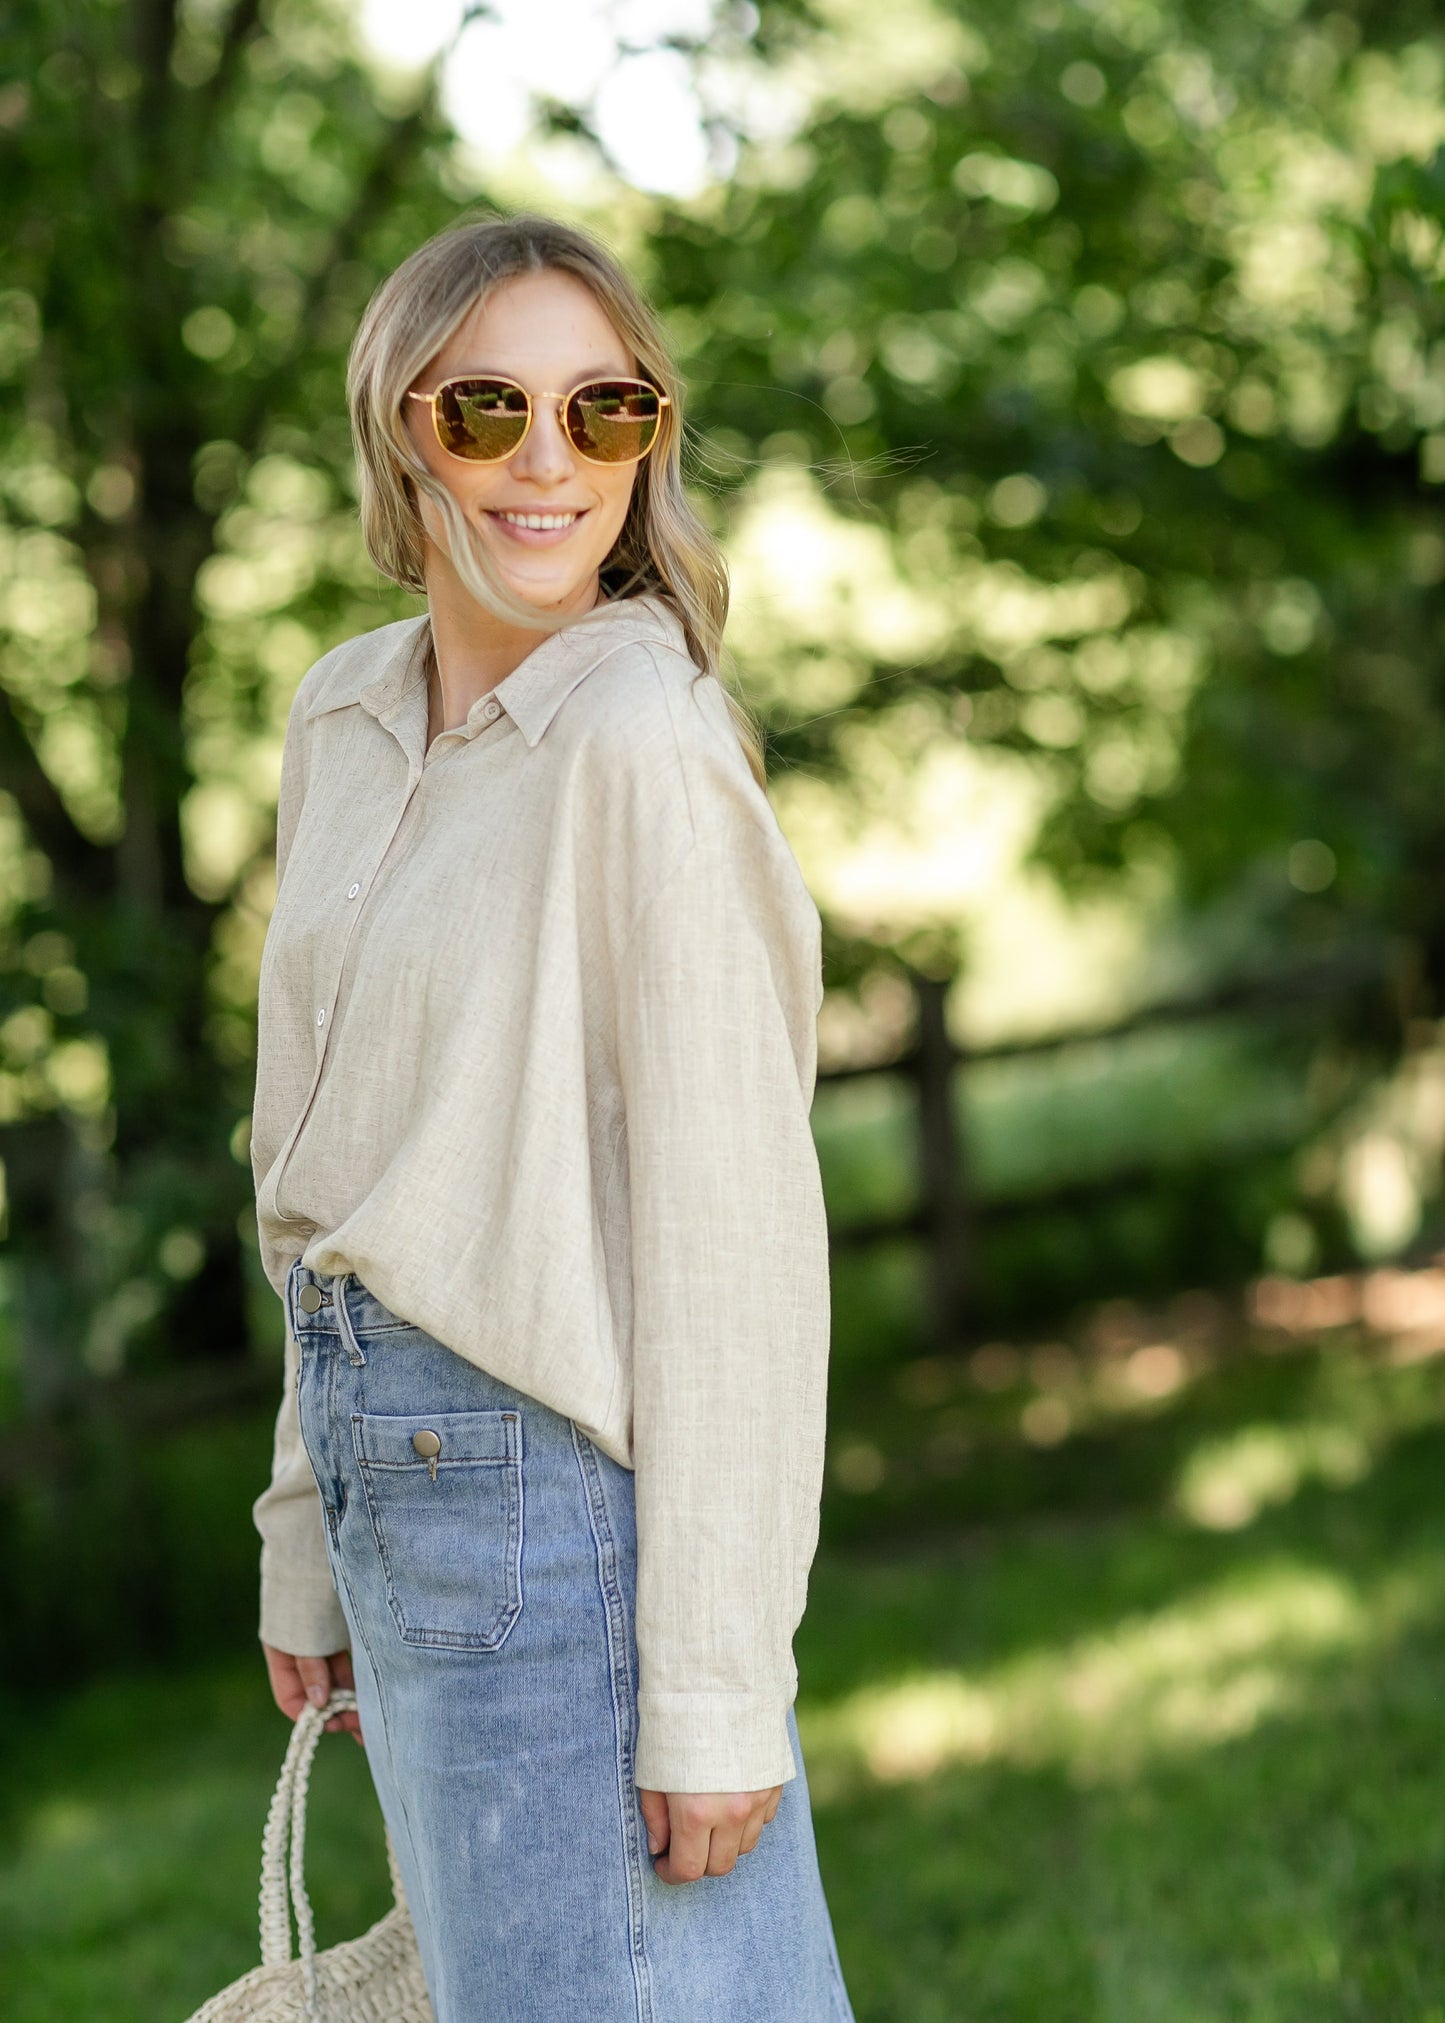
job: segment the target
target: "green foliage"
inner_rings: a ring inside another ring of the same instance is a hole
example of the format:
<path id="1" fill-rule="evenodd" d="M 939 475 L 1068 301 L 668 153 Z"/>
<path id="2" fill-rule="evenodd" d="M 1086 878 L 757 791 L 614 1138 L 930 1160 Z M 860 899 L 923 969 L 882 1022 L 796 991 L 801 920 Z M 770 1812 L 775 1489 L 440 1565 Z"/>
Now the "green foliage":
<path id="1" fill-rule="evenodd" d="M 804 459 L 821 475 L 836 513 L 887 531 L 900 580 L 948 615 L 928 642 L 851 655 L 852 678 L 823 715 L 783 704 L 775 712 L 779 764 L 840 771 L 854 727 L 937 690 L 972 738 L 1026 754 L 1052 783 L 1042 855 L 1073 884 L 1168 850 L 1183 902 L 1224 904 L 1264 943 L 1312 947 L 1382 928 L 1402 945 L 1407 1008 L 1429 1017 L 1441 1010 L 1441 583 L 1445 578 L 1445 338 L 1441 294 L 1444 35 L 1429 8 L 1137 5 L 1133 0 L 909 9 L 894 43 L 919 49 L 908 88 L 887 89 L 888 34 L 845 0 L 764 9 L 774 61 L 790 58 L 815 80 L 810 116 L 705 206 L 676 207 L 657 227 L 657 268 L 695 331 L 697 414 L 746 476 L 752 459 Z M 830 42 L 876 52 L 875 74 L 829 56 Z"/>
<path id="2" fill-rule="evenodd" d="M 679 341 L 694 404 L 689 463 L 709 511 L 746 559 L 781 501 L 804 529 L 779 563 L 807 612 L 741 599 L 735 631 L 745 680 L 768 711 L 777 778 L 862 793 L 871 758 L 896 732 L 895 773 L 929 745 L 965 740 L 1017 756 L 1044 790 L 1043 858 L 1067 885 L 1162 875 L 1209 969 L 1369 943 L 1392 966 L 1394 1001 L 1335 1039 L 1351 1075 L 1445 1006 L 1440 660 L 1445 410 L 1441 309 L 1445 40 L 1431 8 L 1264 0 L 1031 0 L 1031 4 L 783 0 L 760 7 L 754 54 L 775 109 L 744 113 L 736 173 L 687 204 L 620 198 L 616 216 Z M 244 1348 L 251 1208 L 247 1153 L 256 964 L 270 902 L 271 800 L 285 710 L 304 666 L 330 643 L 400 612 L 360 548 L 341 387 L 345 348 L 374 282 L 454 210 L 463 182 L 428 79 L 408 98 L 366 69 L 342 0 L 211 6 L 89 0 L 64 16 L 25 0 L 7 22 L 13 81 L 0 89 L 8 197 L 0 359 L 0 1113 L 15 1269 L 7 1385 L 37 1410 L 126 1365 Z M 856 983 L 880 939 L 935 968 L 957 953 L 956 924 L 829 923 L 830 980 Z M 1142 1225 L 1105 1255 L 1178 1253 Z M 1274 1205 L 1273 1169 L 1248 1184 Z"/>
<path id="3" fill-rule="evenodd" d="M 10 1236 L 21 1265 L 14 1321 L 24 1398 L 38 1408 L 175 1340 L 197 1355 L 232 1355 L 246 1346 L 245 1252 L 253 1247 L 245 1126 L 251 1096 L 255 967 L 269 902 L 274 780 L 286 710 L 300 672 L 333 641 L 399 614 L 359 544 L 343 391 L 344 350 L 376 278 L 455 211 L 440 182 L 448 141 L 425 79 L 409 104 L 390 104 L 358 57 L 348 10 L 325 0 L 172 8 L 161 0 L 91 1 L 64 14 L 24 1 L 6 21 L 12 61 L 0 105 L 7 170 L 7 252 L 0 318 L 0 807 L 13 826 L 0 840 L 0 1126 L 10 1183 Z"/>

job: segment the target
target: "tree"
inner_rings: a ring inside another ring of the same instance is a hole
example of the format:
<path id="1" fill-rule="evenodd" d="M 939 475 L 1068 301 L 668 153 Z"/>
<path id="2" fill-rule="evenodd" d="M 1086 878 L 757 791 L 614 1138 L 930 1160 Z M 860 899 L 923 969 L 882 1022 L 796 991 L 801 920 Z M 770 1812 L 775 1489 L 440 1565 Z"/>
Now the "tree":
<path id="1" fill-rule="evenodd" d="M 271 897 L 271 778 L 294 680 L 330 640 L 396 615 L 357 539 L 341 372 L 349 335 L 378 274 L 454 213 L 443 167 L 449 140 L 426 76 L 407 103 L 395 103 L 355 56 L 346 10 L 325 0 L 239 0 L 217 7 L 164 0 L 83 0 L 63 13 L 20 0 L 8 24 L 13 82 L 0 91 L 9 238 L 0 303 L 0 439 L 6 588 L 0 642 L 0 805 L 5 812 L 0 1143 L 7 1167 L 24 1389 L 32 1405 L 54 1404 L 83 1376 L 176 1338 L 197 1354 L 235 1352 L 245 1341 L 250 1180 L 243 1124 L 251 1096 L 255 960 Z"/>

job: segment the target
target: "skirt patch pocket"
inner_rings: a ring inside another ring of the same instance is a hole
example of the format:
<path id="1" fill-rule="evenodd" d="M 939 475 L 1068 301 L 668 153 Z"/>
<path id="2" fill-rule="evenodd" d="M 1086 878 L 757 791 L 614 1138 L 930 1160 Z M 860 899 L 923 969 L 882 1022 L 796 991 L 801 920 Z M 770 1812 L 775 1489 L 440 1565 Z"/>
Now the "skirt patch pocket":
<path id="1" fill-rule="evenodd" d="M 392 1414 L 352 1413 L 353 1440 L 391 1611 L 402 1640 L 417 1645 L 486 1650 L 499 1648 L 520 1613 L 523 1494 L 521 1414 L 512 1410 Z"/>

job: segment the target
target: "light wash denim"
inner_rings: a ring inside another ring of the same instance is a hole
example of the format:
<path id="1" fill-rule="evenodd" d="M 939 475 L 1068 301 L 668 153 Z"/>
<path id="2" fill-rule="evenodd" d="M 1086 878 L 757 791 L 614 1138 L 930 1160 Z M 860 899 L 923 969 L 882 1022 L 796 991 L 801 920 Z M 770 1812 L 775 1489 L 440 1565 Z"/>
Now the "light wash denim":
<path id="1" fill-rule="evenodd" d="M 728 1875 L 669 1885 L 655 1876 L 633 1774 L 638 1664 L 634 1627 L 636 1553 L 632 1473 L 599 1450 L 572 1421 L 488 1374 L 385 1307 L 350 1273 L 326 1277 L 294 1263 L 286 1283 L 289 1318 L 299 1349 L 299 1424 L 325 1507 L 328 1557 L 348 1625 L 368 1761 L 407 1891 L 437 2023 L 853 2023 L 817 1862 L 808 1790 L 794 1715 L 786 1717 L 798 1774 L 784 1785 L 776 1816 Z M 434 1471 L 411 1437 L 425 1428 L 441 1439 Z M 325 1300 L 313 1315 L 297 1299 L 309 1283 Z"/>

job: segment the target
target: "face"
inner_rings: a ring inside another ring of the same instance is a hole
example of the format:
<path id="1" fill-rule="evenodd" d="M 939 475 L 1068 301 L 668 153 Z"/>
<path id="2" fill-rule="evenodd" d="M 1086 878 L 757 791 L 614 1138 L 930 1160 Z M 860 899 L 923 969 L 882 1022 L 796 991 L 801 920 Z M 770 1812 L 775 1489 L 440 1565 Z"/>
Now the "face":
<path id="1" fill-rule="evenodd" d="M 598 570 L 622 528 L 640 465 L 597 465 L 576 454 L 561 423 L 561 402 L 539 398 L 546 391 L 564 395 L 582 380 L 610 376 L 639 377 L 639 366 L 586 283 L 567 272 L 548 271 L 507 279 L 467 317 L 413 385 L 428 394 L 447 376 L 469 372 L 505 374 L 522 384 L 533 400 L 533 423 L 520 448 L 503 463 L 477 464 L 451 457 L 437 441 L 430 409 L 420 401 L 404 401 L 406 425 L 421 458 L 475 527 L 510 590 L 532 604 L 586 610 L 596 598 Z M 427 539 L 427 585 L 450 569 L 440 517 L 430 499 L 419 499 Z M 508 515 L 561 515 L 562 525 L 548 530 L 531 529 Z"/>

